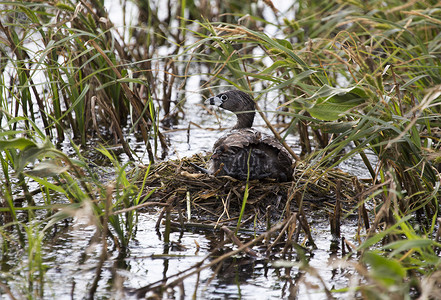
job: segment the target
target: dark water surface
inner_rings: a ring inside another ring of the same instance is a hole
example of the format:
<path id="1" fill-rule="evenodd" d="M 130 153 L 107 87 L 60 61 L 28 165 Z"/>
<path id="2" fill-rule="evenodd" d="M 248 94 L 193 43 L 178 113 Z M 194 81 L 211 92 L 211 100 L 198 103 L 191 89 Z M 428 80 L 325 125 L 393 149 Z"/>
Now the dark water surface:
<path id="1" fill-rule="evenodd" d="M 159 233 L 154 230 L 157 215 L 150 213 L 140 213 L 136 236 L 123 257 L 117 257 L 118 251 L 109 252 L 111 257 L 105 262 L 98 289 L 95 298 L 135 298 L 131 291 L 185 270 L 203 260 L 219 242 L 219 233 L 208 231 L 197 231 L 171 232 L 169 244 L 164 242 L 164 228 L 160 229 Z M 214 276 L 215 269 L 208 268 L 184 280 L 182 287 L 177 287 L 165 293 L 164 298 L 183 298 L 188 299 L 195 295 L 200 299 L 281 299 L 296 296 L 300 299 L 326 299 L 321 281 L 302 270 L 298 257 L 292 257 L 289 261 L 271 260 L 263 258 L 251 258 L 244 254 L 226 260 Z M 95 276 L 96 268 L 102 245 L 89 243 L 95 231 L 94 226 L 81 225 L 81 219 L 73 229 L 66 230 L 44 248 L 45 257 L 49 258 L 46 264 L 49 268 L 47 272 L 46 298 L 63 299 L 85 299 Z M 317 249 L 306 255 L 310 267 L 314 268 L 325 283 L 328 289 L 347 287 L 352 274 L 351 269 L 338 267 L 340 254 L 334 255 L 331 249 L 332 239 L 329 233 L 328 220 L 317 216 L 311 216 L 310 223 Z M 342 235 L 352 242 L 356 234 L 356 226 L 349 220 L 342 228 Z M 240 239 L 250 238 L 250 235 L 241 234 Z M 153 296 L 153 292 L 146 295 Z"/>
<path id="2" fill-rule="evenodd" d="M 277 257 L 252 258 L 245 254 L 238 255 L 226 261 L 219 270 L 208 268 L 185 279 L 182 286 L 166 291 L 162 298 L 190 299 L 195 295 L 197 299 L 287 299 L 295 296 L 301 299 L 326 299 L 323 284 L 329 289 L 346 288 L 353 279 L 351 268 L 341 268 L 337 266 L 341 257 L 341 250 L 336 255 L 332 249 L 333 242 L 329 227 L 328 212 L 324 209 L 308 216 L 308 220 L 317 249 L 305 254 L 308 265 L 316 270 L 317 276 L 312 276 L 310 271 L 305 271 L 298 255 L 281 260 Z M 96 293 L 96 299 L 126 299 L 137 298 L 131 292 L 188 269 L 200 262 L 211 252 L 222 239 L 219 231 L 205 230 L 186 230 L 182 232 L 177 229 L 170 234 L 170 242 L 166 244 L 164 236 L 165 229 L 163 224 L 157 232 L 155 226 L 160 211 L 139 212 L 135 238 L 130 244 L 126 252 L 121 254 L 117 250 L 109 251 L 110 258 L 105 262 Z M 81 299 L 86 298 L 96 276 L 96 271 L 101 251 L 101 244 L 92 242 L 96 227 L 88 224 L 88 220 L 83 218 L 75 219 L 72 224 L 68 224 L 66 228 L 60 228 L 55 238 L 49 243 L 45 244 L 43 257 L 48 257 L 46 278 L 45 297 L 49 299 Z M 170 141 L 171 149 L 168 159 L 189 156 L 210 151 L 213 143 L 222 133 L 219 129 L 225 127 L 234 122 L 231 116 L 223 115 L 221 123 L 202 108 L 200 96 L 187 98 L 186 108 L 187 114 L 181 123 L 165 134 Z M 357 221 L 350 218 L 342 221 L 341 234 L 349 241 L 356 244 Z M 363 165 L 355 159 L 343 167 L 350 172 L 367 176 L 365 170 L 356 166 Z M 133 137 L 131 145 L 137 152 L 148 163 L 144 145 Z M 298 152 L 297 137 L 290 135 L 286 141 Z M 242 241 L 250 240 L 254 235 L 242 233 L 239 237 Z M 264 122 L 257 117 L 257 125 L 262 131 L 267 130 L 260 125 Z M 113 173 L 102 175 L 111 179 Z M 154 293 L 150 292 L 146 295 L 154 297 Z M 226 248 L 236 249 L 232 244 Z M 200 124 L 201 128 L 189 123 Z M 263 250 L 256 246 L 255 251 Z M 121 159 L 126 160 L 123 153 Z M 105 172 L 105 167 L 99 172 Z M 210 257 L 206 263 L 215 257 Z"/>

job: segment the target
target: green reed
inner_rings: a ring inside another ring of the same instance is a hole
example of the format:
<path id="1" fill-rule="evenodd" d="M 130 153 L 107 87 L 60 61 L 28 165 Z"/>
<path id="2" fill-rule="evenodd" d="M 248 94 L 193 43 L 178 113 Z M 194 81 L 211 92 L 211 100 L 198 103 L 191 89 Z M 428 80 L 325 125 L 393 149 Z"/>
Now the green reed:
<path id="1" fill-rule="evenodd" d="M 4 99 L 14 98 L 16 107 L 21 107 L 24 115 L 34 122 L 38 119 L 43 123 L 46 135 L 52 136 L 55 131 L 59 143 L 66 139 L 65 130 L 70 129 L 73 135 L 81 144 L 85 144 L 89 135 L 97 135 L 104 137 L 111 133 L 101 128 L 114 128 L 114 134 L 121 143 L 128 156 L 132 158 L 132 153 L 120 128 L 128 125 L 128 114 L 131 109 L 133 119 L 139 119 L 141 136 L 148 145 L 152 135 L 155 140 L 161 139 L 161 145 L 166 148 L 162 135 L 158 130 L 149 135 L 151 124 L 155 122 L 150 114 L 144 114 L 145 103 L 141 99 L 147 96 L 136 91 L 139 86 L 151 86 L 148 82 L 130 77 L 125 66 L 129 58 L 123 50 L 124 44 L 120 44 L 104 20 L 111 21 L 103 14 L 102 3 L 94 2 L 96 10 L 85 13 L 75 12 L 75 7 L 68 4 L 53 6 L 49 4 L 17 3 L 4 4 L 10 9 L 5 10 L 0 28 L 7 38 L 5 47 L 14 51 L 4 51 L 5 55 L 3 59 L 4 64 L 9 67 L 10 78 L 3 77 Z M 66 20 L 71 20 L 71 25 L 66 21 L 60 21 L 55 29 L 50 23 L 57 15 Z M 16 112 L 10 111 L 11 116 L 16 116 Z M 25 125 L 29 128 L 28 120 L 24 120 Z M 12 109 L 11 105 L 6 105 L 5 109 Z M 155 156 L 149 153 L 152 160 Z"/>
<path id="2" fill-rule="evenodd" d="M 433 254 L 439 242 L 433 242 L 429 237 L 434 235 L 434 225 L 438 214 L 440 194 L 439 159 L 440 138 L 439 133 L 441 105 L 440 88 L 441 81 L 439 51 L 441 23 L 438 10 L 433 10 L 430 2 L 420 4 L 395 1 L 384 4 L 379 1 L 342 3 L 332 1 L 325 5 L 321 2 L 300 1 L 295 20 L 284 19 L 277 27 L 281 36 L 274 38 L 252 27 L 223 22 L 198 23 L 205 29 L 197 33 L 200 39 L 191 49 L 199 59 L 213 65 L 211 83 L 219 83 L 225 81 L 239 89 L 254 91 L 260 102 L 270 90 L 286 102 L 279 105 L 286 110 L 279 113 L 291 118 L 284 135 L 299 132 L 303 158 L 314 169 L 324 167 L 332 168 L 356 155 L 360 155 L 370 174 L 372 184 L 379 187 L 374 192 L 382 212 L 375 214 L 376 220 L 371 229 L 379 240 L 388 244 L 376 252 L 364 255 L 364 261 L 374 268 L 373 274 L 364 274 L 375 283 L 373 289 L 362 287 L 363 292 L 374 291 L 377 286 L 386 294 L 401 284 L 407 285 L 405 292 L 415 288 L 413 272 L 414 268 L 429 279 L 439 261 Z M 399 251 L 393 251 L 390 269 L 396 271 L 395 275 L 386 272 L 382 274 L 382 256 L 392 250 L 399 249 L 417 253 L 408 257 L 399 255 Z M 426 231 L 413 231 L 410 219 L 417 220 Z M 265 21 L 248 16 L 249 23 L 264 26 Z M 370 162 L 366 153 L 373 153 L 378 160 Z M 263 84 L 264 90 L 256 91 L 254 87 Z M 393 278 L 394 282 L 386 282 L 387 273 Z M 399 239 L 396 243 L 386 243 L 392 238 Z M 413 284 L 403 283 L 410 278 Z"/>
<path id="3" fill-rule="evenodd" d="M 431 196 L 439 179 L 435 169 L 434 161 L 427 158 L 428 153 L 426 147 L 438 139 L 430 130 L 439 126 L 440 101 L 436 87 L 440 80 L 440 62 L 431 57 L 437 52 L 433 39 L 440 40 L 436 33 L 441 24 L 431 21 L 430 10 L 402 15 L 397 11 L 388 12 L 374 11 L 370 14 L 363 13 L 358 6 L 354 11 L 347 10 L 347 14 L 333 13 L 335 7 L 330 5 L 314 18 L 326 18 L 326 22 L 316 22 L 308 30 L 312 36 L 299 35 L 299 30 L 311 25 L 310 19 L 302 19 L 303 14 L 299 14 L 295 23 L 286 20 L 284 25 L 279 28 L 292 33 L 285 39 L 274 39 L 259 31 L 252 30 L 244 26 L 221 23 L 217 29 L 212 24 L 204 25 L 208 33 L 200 33 L 201 41 L 194 46 L 212 50 L 210 59 L 220 67 L 212 72 L 220 79 L 227 73 L 237 79 L 228 81 L 239 88 L 253 89 L 242 81 L 252 78 L 254 82 L 266 81 L 267 88 L 259 93 L 277 91 L 288 103 L 281 105 L 289 111 L 283 113 L 295 119 L 300 130 L 306 123 L 319 146 L 315 151 L 305 147 L 302 154 L 310 160 L 333 166 L 356 154 L 362 155 L 374 181 L 386 170 L 392 167 L 401 186 L 407 188 L 407 195 L 400 204 L 403 210 L 419 210 L 423 208 L 430 218 L 435 213 L 436 199 Z M 366 150 L 373 151 L 380 161 L 373 167 L 364 154 Z M 257 66 L 266 58 L 272 59 L 272 64 L 264 69 Z M 261 57 L 246 54 L 257 48 L 265 50 Z M 348 154 L 338 155 L 346 146 L 357 145 Z M 302 145 L 310 145 L 309 134 L 302 134 Z M 305 16 L 314 9 L 313 5 L 306 10 Z M 243 45 L 239 50 L 233 48 L 233 44 Z"/>
<path id="4" fill-rule="evenodd" d="M 151 162 L 155 162 L 158 144 L 165 153 L 167 145 L 160 129 L 157 103 L 151 98 L 151 90 L 158 91 L 151 67 L 143 68 L 152 59 L 139 58 L 127 49 L 132 47 L 119 38 L 106 14 L 102 1 L 89 1 L 86 6 L 76 1 L 54 3 L 10 2 L 2 1 L 0 20 L 1 42 L 0 115 L 1 207 L 2 257 L 26 248 L 29 264 L 26 268 L 29 285 L 23 289 L 22 293 L 42 298 L 45 268 L 41 244 L 60 223 L 82 214 L 94 224 L 104 241 L 111 237 L 118 249 L 125 249 L 133 237 L 137 222 L 137 211 L 129 208 L 145 202 L 151 194 L 145 194 L 128 180 L 127 168 L 134 168 L 131 161 L 121 165 L 110 152 L 103 147 L 100 152 L 113 163 L 116 176 L 112 183 L 102 182 L 96 174 L 99 167 L 90 165 L 75 143 L 85 145 L 92 140 L 111 146 L 115 141 L 122 144 L 122 148 L 129 158 L 135 158 L 127 142 L 122 128 L 127 128 L 144 142 Z M 75 151 L 76 159 L 67 156 L 52 144 L 71 139 L 71 146 Z M 171 94 L 171 87 L 164 86 Z M 114 199 L 110 205 L 108 199 Z M 132 173 L 131 179 L 136 180 Z"/>

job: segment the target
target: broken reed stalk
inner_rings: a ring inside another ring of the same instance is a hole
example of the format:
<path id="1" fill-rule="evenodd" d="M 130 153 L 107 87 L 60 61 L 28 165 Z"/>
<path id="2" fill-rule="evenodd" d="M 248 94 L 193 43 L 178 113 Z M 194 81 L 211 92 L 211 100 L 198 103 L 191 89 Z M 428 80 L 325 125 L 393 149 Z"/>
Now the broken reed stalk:
<path id="1" fill-rule="evenodd" d="M 272 132 L 276 138 L 278 140 L 279 140 L 284 147 L 291 155 L 296 161 L 297 162 L 301 161 L 300 157 L 296 154 L 293 150 L 280 135 L 271 124 L 262 111 L 259 106 L 256 100 L 255 102 L 256 110 L 257 110 L 259 114 L 262 118 L 266 124 L 267 126 Z"/>
<path id="2" fill-rule="evenodd" d="M 336 188 L 335 189 L 336 199 L 336 203 L 334 207 L 334 212 L 330 216 L 330 220 L 331 234 L 332 234 L 334 238 L 340 238 L 341 234 L 340 229 L 341 206 L 341 187 L 342 183 L 341 180 L 337 180 Z"/>
<path id="3" fill-rule="evenodd" d="M 309 242 L 310 242 L 313 249 L 317 249 L 318 248 L 315 243 L 313 239 L 312 234 L 311 234 L 309 225 L 306 219 L 303 215 L 299 215 L 298 218 L 301 225 L 307 237 Z"/>
<path id="4" fill-rule="evenodd" d="M 222 202 L 223 210 L 218 219 L 217 218 L 216 226 L 221 221 L 222 217 L 226 214 L 228 219 L 230 219 L 229 213 L 228 211 L 229 209 L 230 199 L 232 191 L 233 190 L 230 190 L 225 200 L 224 201 L 224 197 L 220 197 Z"/>
<path id="5" fill-rule="evenodd" d="M 266 225 L 266 229 L 268 232 L 271 228 L 271 212 L 272 206 L 270 205 L 269 204 L 266 208 L 265 215 Z M 269 235 L 265 240 L 265 247 L 268 247 L 269 241 L 271 240 L 271 236 Z"/>
<path id="6" fill-rule="evenodd" d="M 302 154 L 308 153 L 312 153 L 312 149 L 310 139 L 309 141 L 309 136 L 308 127 L 305 123 L 304 121 L 300 120 L 298 123 L 298 128 L 300 145 L 302 150 L 301 151 Z"/>
<path id="7" fill-rule="evenodd" d="M 297 225 L 296 227 L 297 221 L 296 223 L 297 216 L 295 216 L 295 217 L 292 222 L 288 222 L 288 226 L 287 235 L 284 248 L 282 252 L 282 255 L 285 256 L 289 248 L 292 248 L 293 242 L 293 238 L 295 231 L 296 233 Z M 296 213 L 293 213 L 293 215 L 297 215 Z"/>
<path id="8" fill-rule="evenodd" d="M 358 208 L 359 226 L 360 228 L 361 220 L 365 221 L 364 222 L 364 224 L 365 230 L 369 230 L 370 225 L 368 216 L 364 201 L 363 190 L 363 189 L 359 181 L 354 178 L 352 181 L 355 187 L 357 195 L 356 199 L 358 204 Z M 359 231 L 360 233 L 360 229 L 359 227 Z"/>
<path id="9" fill-rule="evenodd" d="M 237 232 L 235 232 L 231 231 L 228 227 L 222 225 L 221 230 L 225 232 L 228 238 L 235 244 L 239 247 L 241 247 L 244 245 L 237 237 Z M 253 257 L 258 257 L 258 253 L 247 247 L 248 248 L 244 248 L 244 251 L 249 255 Z"/>
<path id="10" fill-rule="evenodd" d="M 266 251 L 267 255 L 269 254 L 271 249 L 278 243 L 283 236 L 283 235 L 286 231 L 287 230 L 289 225 L 293 222 L 296 222 L 297 218 L 297 214 L 295 213 L 293 213 L 286 221 L 284 226 L 277 237 L 272 244 L 269 247 L 268 246 Z"/>
<path id="11" fill-rule="evenodd" d="M 110 215 L 116 215 L 129 212 L 134 210 L 138 210 L 149 206 L 167 206 L 170 204 L 158 202 L 144 202 L 144 203 L 134 206 L 126 208 L 110 213 Z"/>
<path id="12" fill-rule="evenodd" d="M 165 229 L 163 234 L 164 240 L 165 248 L 168 248 L 170 243 L 171 224 L 171 209 L 172 209 L 171 205 L 169 206 L 164 207 L 166 217 L 165 218 Z"/>
<path id="13" fill-rule="evenodd" d="M 396 204 L 394 200 L 396 195 L 395 190 L 396 188 L 395 183 L 389 173 L 388 177 L 384 184 L 389 184 L 389 188 L 387 194 L 385 191 L 382 195 L 384 200 L 380 209 L 378 213 L 376 214 L 375 219 L 371 227 L 368 232 L 367 237 L 368 238 L 372 237 L 375 233 L 375 230 L 379 227 L 380 222 L 386 222 L 386 227 L 390 225 L 394 222 L 393 213 L 391 209 L 392 204 L 394 204 L 396 210 L 398 209 Z M 393 238 L 391 235 L 389 238 Z"/>
<path id="14" fill-rule="evenodd" d="M 158 219 L 156 223 L 155 228 L 157 230 L 159 230 L 160 225 L 165 212 L 166 212 L 168 207 L 169 209 L 173 203 L 176 199 L 176 196 L 173 196 L 169 198 L 164 206 L 165 206 L 161 212 L 160 213 L 158 217 Z"/>
<path id="15" fill-rule="evenodd" d="M 92 284 L 88 294 L 88 299 L 93 299 L 98 286 L 98 284 L 104 263 L 108 256 L 107 251 L 107 246 L 108 224 L 110 208 L 112 204 L 112 194 L 114 190 L 114 184 L 110 184 L 106 187 L 106 191 L 105 208 L 104 215 L 102 219 L 102 233 L 101 237 L 102 241 L 102 246 L 100 258 L 96 270 L 95 277 Z"/>
<path id="16" fill-rule="evenodd" d="M 298 220 L 308 239 L 314 249 L 317 249 L 317 246 L 315 244 L 311 234 L 308 222 L 307 222 L 303 207 L 303 197 L 301 193 L 300 192 L 296 192 L 295 194 L 295 198 L 299 208 Z"/>
<path id="17" fill-rule="evenodd" d="M 181 227 L 185 229 L 197 229 L 214 231 L 219 229 L 219 228 L 218 224 L 207 224 L 191 222 L 184 222 L 183 224 L 176 222 L 171 221 L 171 226 L 176 229 L 181 229 Z M 259 231 L 248 229 L 240 229 L 239 232 L 247 234 L 251 234 L 256 233 L 262 234 L 267 231 Z M 237 228 L 233 226 L 225 226 L 227 227 L 231 230 L 235 230 Z"/>

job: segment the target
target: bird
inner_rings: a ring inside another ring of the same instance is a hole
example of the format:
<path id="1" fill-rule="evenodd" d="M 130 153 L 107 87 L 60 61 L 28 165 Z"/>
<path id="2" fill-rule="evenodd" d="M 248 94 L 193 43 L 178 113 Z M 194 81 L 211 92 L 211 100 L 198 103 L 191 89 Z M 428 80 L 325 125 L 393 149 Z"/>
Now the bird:
<path id="1" fill-rule="evenodd" d="M 272 136 L 269 135 L 252 128 L 255 115 L 255 103 L 251 95 L 239 90 L 229 90 L 207 99 L 204 104 L 213 105 L 232 112 L 236 115 L 237 121 L 232 130 L 220 138 L 214 143 L 212 155 L 209 162 L 208 173 L 220 176 L 226 175 L 240 180 L 271 179 L 280 182 L 293 181 L 293 162 L 292 157 L 280 142 Z"/>

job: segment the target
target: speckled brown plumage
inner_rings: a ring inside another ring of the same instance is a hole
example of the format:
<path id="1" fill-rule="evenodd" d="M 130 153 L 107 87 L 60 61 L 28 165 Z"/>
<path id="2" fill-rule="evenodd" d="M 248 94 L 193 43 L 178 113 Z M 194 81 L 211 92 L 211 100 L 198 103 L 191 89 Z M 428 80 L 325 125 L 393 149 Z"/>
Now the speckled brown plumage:
<path id="1" fill-rule="evenodd" d="M 205 102 L 226 109 L 235 113 L 237 117 L 237 123 L 230 132 L 215 142 L 213 149 L 213 153 L 210 164 L 210 172 L 214 174 L 223 175 L 227 175 L 241 180 L 254 179 L 272 178 L 278 181 L 288 181 L 292 180 L 293 169 L 291 156 L 281 144 L 273 137 L 251 128 L 254 118 L 255 113 L 254 111 L 255 107 L 254 102 L 248 94 L 237 90 L 231 90 L 210 98 Z"/>

